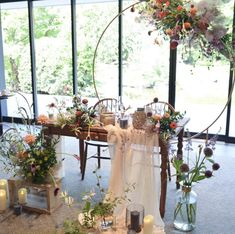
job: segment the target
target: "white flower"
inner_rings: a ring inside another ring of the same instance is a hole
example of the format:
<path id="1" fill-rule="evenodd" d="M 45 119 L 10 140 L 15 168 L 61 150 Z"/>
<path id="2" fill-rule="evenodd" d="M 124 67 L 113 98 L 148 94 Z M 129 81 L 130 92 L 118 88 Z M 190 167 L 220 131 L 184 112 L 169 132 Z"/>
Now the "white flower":
<path id="1" fill-rule="evenodd" d="M 74 200 L 71 196 L 67 196 L 66 198 L 65 196 L 65 203 L 69 206 L 71 206 L 73 204 Z"/>

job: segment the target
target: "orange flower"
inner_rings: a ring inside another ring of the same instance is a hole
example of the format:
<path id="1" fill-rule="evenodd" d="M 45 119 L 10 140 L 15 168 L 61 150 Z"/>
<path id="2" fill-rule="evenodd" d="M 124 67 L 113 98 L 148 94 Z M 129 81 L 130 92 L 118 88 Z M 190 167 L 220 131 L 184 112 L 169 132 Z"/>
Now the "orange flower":
<path id="1" fill-rule="evenodd" d="M 191 23 L 187 22 L 186 21 L 183 25 L 183 29 L 184 28 L 187 30 L 191 28 Z"/>
<path id="2" fill-rule="evenodd" d="M 183 8 L 180 4 L 177 8 L 177 11 L 181 11 Z"/>
<path id="3" fill-rule="evenodd" d="M 161 115 L 156 114 L 156 116 L 155 114 L 152 118 L 156 121 L 158 121 L 162 118 Z"/>
<path id="4" fill-rule="evenodd" d="M 191 7 L 190 9 L 190 13 L 192 17 L 196 16 L 197 10 L 195 7 Z"/>
<path id="5" fill-rule="evenodd" d="M 28 157 L 28 153 L 25 151 L 21 151 L 17 153 L 17 157 L 20 159 L 24 159 Z"/>
<path id="6" fill-rule="evenodd" d="M 167 29 L 166 28 L 165 33 L 171 37 L 173 34 L 173 30 L 171 29 Z"/>
<path id="7" fill-rule="evenodd" d="M 43 115 L 39 115 L 37 119 L 37 122 L 40 124 L 45 124 L 49 122 L 49 118 L 45 115 L 41 114 Z"/>
<path id="8" fill-rule="evenodd" d="M 24 138 L 23 138 L 26 143 L 30 145 L 34 143 L 36 139 L 37 138 L 33 135 L 31 134 L 26 135 Z"/>
<path id="9" fill-rule="evenodd" d="M 170 116 L 170 114 L 166 112 L 164 115 L 164 118 L 169 118 Z"/>
<path id="10" fill-rule="evenodd" d="M 175 122 L 171 122 L 170 124 L 170 128 L 175 129 L 177 127 L 177 123 Z"/>
<path id="11" fill-rule="evenodd" d="M 167 16 L 169 12 L 167 11 L 162 11 L 158 13 L 158 17 L 161 19 L 162 19 Z"/>
<path id="12" fill-rule="evenodd" d="M 81 116 L 83 115 L 83 112 L 81 111 L 76 111 L 76 116 L 80 117 Z"/>

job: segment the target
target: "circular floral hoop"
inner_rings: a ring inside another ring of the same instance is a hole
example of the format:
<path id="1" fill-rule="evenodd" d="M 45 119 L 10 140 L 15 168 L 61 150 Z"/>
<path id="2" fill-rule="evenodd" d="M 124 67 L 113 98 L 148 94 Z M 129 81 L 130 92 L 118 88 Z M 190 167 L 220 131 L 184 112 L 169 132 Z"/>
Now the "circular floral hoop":
<path id="1" fill-rule="evenodd" d="M 103 37 L 105 33 L 109 27 L 114 21 L 114 20 L 120 16 L 127 10 L 143 2 L 148 2 L 148 0 L 139 0 L 139 1 L 130 5 L 125 8 L 120 12 L 112 18 L 112 19 L 105 28 L 100 36 L 96 45 L 93 57 L 92 66 L 92 78 L 94 89 L 95 89 L 96 97 L 100 100 L 96 84 L 95 77 L 95 65 L 98 48 Z M 233 75 L 231 84 L 231 88 L 226 102 L 223 108 L 216 118 L 204 129 L 201 131 L 189 137 L 187 140 L 195 138 L 199 136 L 203 133 L 206 132 L 207 135 L 208 133 L 209 128 L 213 126 L 218 120 L 222 115 L 229 104 L 231 100 L 234 88 L 235 82 L 235 66 L 233 63 L 233 69 L 232 67 Z M 231 53 L 231 55 L 229 54 L 230 58 L 235 59 Z M 172 48 L 172 46 L 171 45 L 171 49 L 175 49 L 177 47 Z M 228 54 L 230 52 L 227 50 Z"/>

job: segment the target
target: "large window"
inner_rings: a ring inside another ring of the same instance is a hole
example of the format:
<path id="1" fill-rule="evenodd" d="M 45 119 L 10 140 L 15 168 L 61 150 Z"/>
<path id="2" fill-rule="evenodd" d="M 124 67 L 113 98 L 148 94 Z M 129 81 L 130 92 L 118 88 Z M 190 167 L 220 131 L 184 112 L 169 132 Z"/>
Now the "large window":
<path id="1" fill-rule="evenodd" d="M 117 1 L 112 1 L 105 3 L 101 1 L 97 3 L 81 4 L 77 4 L 77 35 L 78 57 L 78 81 L 79 91 L 82 96 L 87 96 L 95 98 L 96 94 L 94 89 L 92 69 L 93 59 L 95 59 L 94 68 L 94 77 L 98 95 L 101 97 L 112 97 L 117 98 L 118 94 L 118 20 L 114 21 L 104 33 L 105 29 L 112 19 L 118 12 L 118 5 Z M 97 45 L 96 56 L 94 57 L 96 47 Z"/>
<path id="2" fill-rule="evenodd" d="M 168 97 L 169 57 L 169 44 L 160 39 L 157 45 L 156 35 L 153 33 L 150 37 L 147 32 L 153 29 L 139 18 L 138 12 L 132 12 L 129 8 L 123 16 L 123 52 L 122 50 L 123 58 L 123 93 L 124 99 L 128 104 L 129 102 L 134 111 L 137 107 L 141 107 L 148 103 L 152 102 L 153 98 L 157 97 L 161 100 L 167 101 Z M 124 8 L 128 7 L 134 1 L 129 1 L 124 4 Z"/>
<path id="3" fill-rule="evenodd" d="M 1 4 L 1 21 L 2 27 L 3 47 L 5 71 L 5 77 L 6 89 L 11 90 L 16 90 L 25 93 L 28 101 L 32 103 L 32 92 L 31 77 L 30 58 L 29 35 L 28 19 L 27 2 L 21 2 L 20 4 L 12 3 Z M 17 106 L 22 106 L 28 110 L 28 107 L 25 102 L 20 96 L 16 94 L 15 96 L 8 99 L 7 101 L 8 111 L 7 116 L 18 116 Z"/>
<path id="4" fill-rule="evenodd" d="M 170 55 L 169 42 L 158 37 L 157 32 L 148 35 L 148 31 L 152 30 L 150 24 L 141 20 L 137 12 L 133 12 L 130 8 L 118 16 L 119 10 L 124 9 L 137 2 L 128 0 L 44 0 L 7 2 L 0 0 L 2 40 L 1 56 L 4 63 L 1 68 L 4 72 L 4 77 L 0 81 L 0 87 L 13 91 L 15 95 L 2 103 L 4 118 L 10 122 L 10 117 L 18 117 L 17 107 L 21 106 L 27 109 L 32 103 L 36 114 L 47 113 L 49 104 L 55 102 L 55 98 L 71 103 L 72 94 L 76 94 L 89 99 L 92 106 L 97 100 L 97 93 L 100 98 L 122 96 L 123 103 L 132 107 L 131 112 L 152 101 L 155 96 L 164 101 L 169 101 L 181 112 L 185 110 L 190 119 L 188 126 L 190 131 L 197 132 L 202 130 L 212 123 L 220 113 L 226 102 L 228 96 L 230 65 L 227 59 L 212 62 L 207 59 L 198 58 L 198 48 L 193 48 L 185 54 L 185 49 L 178 46 L 176 58 L 169 60 Z M 226 111 L 215 124 L 209 129 L 209 133 L 216 133 L 221 127 L 220 134 L 226 137 L 235 137 L 233 119 L 234 119 L 235 103 L 233 93 L 229 131 L 228 127 Z M 232 31 L 234 0 L 225 0 L 220 6 L 227 18 L 224 24 Z M 25 101 L 25 100 L 18 92 L 24 95 L 29 105 Z M 145 4 L 142 0 L 140 4 Z"/>
<path id="5" fill-rule="evenodd" d="M 204 57 L 200 51 L 200 48 L 191 48 L 191 50 L 187 50 L 182 47 L 178 47 L 177 71 L 176 84 L 176 108 L 182 110 L 186 110 L 187 114 L 191 119 L 188 125 L 189 130 L 193 132 L 199 132 L 203 130 L 213 123 L 213 122 L 221 112 L 227 102 L 229 82 L 230 64 L 228 59 L 221 55 L 217 58 L 210 58 Z M 231 32 L 232 28 L 233 12 L 234 1 L 230 0 L 225 2 L 227 3 L 220 6 L 227 17 L 224 23 Z M 220 131 L 220 134 L 225 135 L 226 127 L 226 110 L 216 123 L 209 129 L 209 133 L 213 134 Z"/>

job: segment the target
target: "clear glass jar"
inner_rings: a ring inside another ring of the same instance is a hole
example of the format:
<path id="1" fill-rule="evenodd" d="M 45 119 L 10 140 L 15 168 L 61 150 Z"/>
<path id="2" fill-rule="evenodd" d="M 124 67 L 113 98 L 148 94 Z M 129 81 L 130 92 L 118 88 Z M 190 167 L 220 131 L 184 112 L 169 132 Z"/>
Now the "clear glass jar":
<path id="1" fill-rule="evenodd" d="M 190 231 L 194 229 L 195 227 L 196 218 L 197 198 L 197 194 L 192 190 L 191 186 L 182 186 L 182 190 L 177 191 L 176 196 L 176 204 L 174 212 L 174 227 L 179 230 L 184 231 Z"/>
<path id="2" fill-rule="evenodd" d="M 137 129 L 143 129 L 144 125 L 145 125 L 146 119 L 147 118 L 146 114 L 144 110 L 144 108 L 137 108 L 137 112 L 136 110 L 134 114 L 133 113 L 133 118 L 132 123 L 134 128 Z"/>

